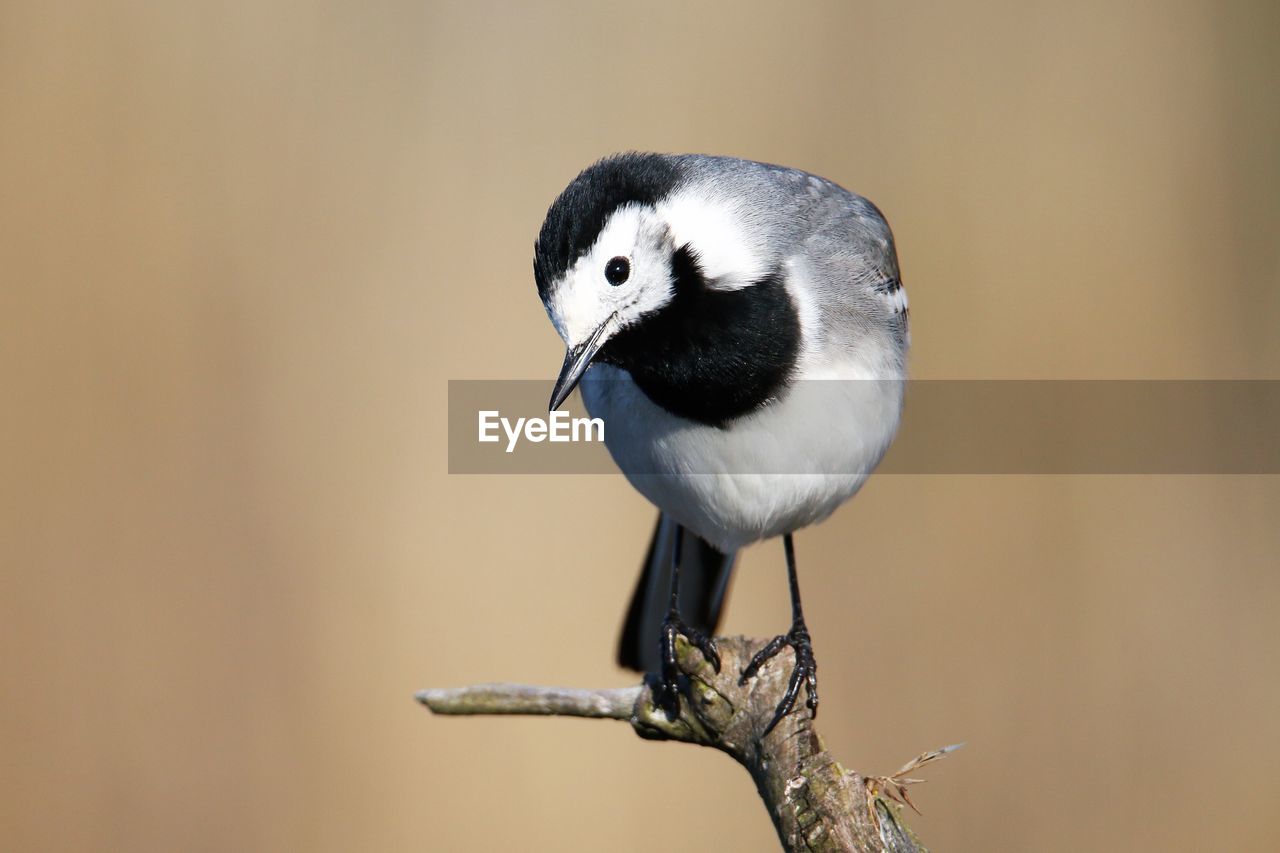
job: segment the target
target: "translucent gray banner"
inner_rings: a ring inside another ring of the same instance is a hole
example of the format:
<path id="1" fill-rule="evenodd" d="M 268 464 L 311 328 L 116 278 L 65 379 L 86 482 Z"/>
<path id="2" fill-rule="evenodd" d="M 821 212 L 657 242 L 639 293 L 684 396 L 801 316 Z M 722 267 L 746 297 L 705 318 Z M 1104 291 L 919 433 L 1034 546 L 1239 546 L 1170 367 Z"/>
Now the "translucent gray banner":
<path id="1" fill-rule="evenodd" d="M 1280 380 L 913 380 L 899 384 L 906 400 L 899 435 L 875 471 L 899 474 L 1280 474 Z M 448 387 L 449 471 L 456 474 L 616 474 L 619 469 L 601 439 L 610 424 L 590 423 L 577 393 L 553 421 L 546 408 L 552 382 L 527 380 L 451 380 Z M 850 395 L 868 396 L 870 382 L 814 381 L 792 391 L 785 403 L 797 406 L 796 420 L 842 436 L 850 429 L 846 417 Z M 783 465 L 763 456 L 686 473 L 711 474 L 857 474 L 856 466 Z M 632 464 L 627 474 L 663 473 L 644 464 Z"/>

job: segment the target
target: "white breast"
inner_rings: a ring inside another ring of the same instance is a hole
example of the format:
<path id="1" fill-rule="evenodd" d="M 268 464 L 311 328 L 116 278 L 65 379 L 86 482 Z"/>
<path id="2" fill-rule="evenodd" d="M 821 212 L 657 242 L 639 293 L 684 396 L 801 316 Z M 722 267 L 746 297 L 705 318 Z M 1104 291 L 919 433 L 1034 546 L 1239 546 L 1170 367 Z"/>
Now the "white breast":
<path id="1" fill-rule="evenodd" d="M 900 375 L 887 376 L 850 363 L 840 370 L 825 369 L 821 375 L 844 378 L 804 379 L 792 384 L 780 399 L 722 429 L 673 416 L 651 401 L 624 371 L 600 363 L 590 369 L 580 387 L 589 413 L 605 421 L 605 440 L 611 454 L 635 488 L 668 515 L 723 551 L 733 550 L 754 541 L 788 533 L 823 519 L 857 491 L 886 450 L 898 426 L 904 385 Z"/>

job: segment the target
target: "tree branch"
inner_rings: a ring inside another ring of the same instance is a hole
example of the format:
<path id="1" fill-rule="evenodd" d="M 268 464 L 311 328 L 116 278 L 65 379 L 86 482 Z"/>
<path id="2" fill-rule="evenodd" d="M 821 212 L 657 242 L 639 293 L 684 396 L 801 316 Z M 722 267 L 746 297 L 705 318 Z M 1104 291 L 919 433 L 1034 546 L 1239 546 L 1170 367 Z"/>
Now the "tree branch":
<path id="1" fill-rule="evenodd" d="M 642 738 L 679 741 L 713 747 L 732 756 L 750 772 L 785 850 L 914 853 L 926 850 L 901 821 L 902 803 L 908 803 L 906 787 L 916 781 L 905 774 L 952 751 L 955 746 L 922 755 L 891 776 L 865 777 L 840 765 L 824 746 L 802 704 L 767 735 L 763 734 L 787 685 L 793 658 L 789 649 L 767 664 L 755 678 L 740 687 L 737 676 L 763 641 L 734 637 L 716 639 L 723 664 L 718 674 L 697 650 L 678 637 L 677 656 L 685 687 L 678 716 L 670 720 L 653 702 L 652 683 L 626 688 L 587 690 L 496 684 L 420 692 L 416 698 L 436 714 L 457 715 L 511 714 L 556 715 L 627 720 Z"/>
<path id="2" fill-rule="evenodd" d="M 430 689 L 419 692 L 415 698 L 435 713 L 442 715 L 546 715 L 630 720 L 642 686 L 593 690 L 508 684 L 486 684 L 452 689 Z"/>

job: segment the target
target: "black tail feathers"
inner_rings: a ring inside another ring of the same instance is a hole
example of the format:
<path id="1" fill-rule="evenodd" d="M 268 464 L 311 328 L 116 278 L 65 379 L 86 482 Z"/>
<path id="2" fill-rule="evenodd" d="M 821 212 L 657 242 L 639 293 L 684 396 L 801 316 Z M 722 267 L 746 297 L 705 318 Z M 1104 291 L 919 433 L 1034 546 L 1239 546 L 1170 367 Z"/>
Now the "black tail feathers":
<path id="1" fill-rule="evenodd" d="M 669 606 L 676 524 L 664 515 L 660 514 L 647 555 L 626 616 L 618 647 L 618 663 L 623 667 L 643 672 L 656 672 L 659 667 L 659 634 Z M 735 555 L 723 553 L 686 529 L 683 536 L 679 610 L 686 623 L 711 635 L 715 633 L 725 600 Z"/>

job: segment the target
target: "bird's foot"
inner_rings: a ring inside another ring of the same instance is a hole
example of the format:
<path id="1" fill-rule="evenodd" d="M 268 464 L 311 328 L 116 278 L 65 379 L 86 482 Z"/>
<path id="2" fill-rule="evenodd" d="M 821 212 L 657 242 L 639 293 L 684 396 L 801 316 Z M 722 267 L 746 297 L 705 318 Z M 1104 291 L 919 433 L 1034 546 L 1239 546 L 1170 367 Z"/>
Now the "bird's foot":
<path id="1" fill-rule="evenodd" d="M 656 693 L 657 704 L 664 710 L 669 720 L 674 720 L 679 712 L 679 671 L 676 650 L 676 636 L 684 636 L 690 644 L 699 649 L 718 674 L 720 670 L 721 661 L 714 639 L 697 629 L 686 624 L 675 611 L 671 611 L 663 622 L 661 634 L 661 656 L 662 664 L 660 678 Z"/>
<path id="2" fill-rule="evenodd" d="M 779 703 L 771 721 L 765 730 L 766 736 L 793 709 L 802 683 L 806 686 L 807 697 L 806 704 L 812 716 L 816 717 L 818 702 L 816 671 L 817 667 L 812 648 L 811 639 L 804 622 L 797 620 L 787 634 L 777 636 L 757 652 L 740 676 L 739 684 L 744 685 L 748 679 L 754 677 L 762 666 L 788 645 L 793 649 L 795 660 L 786 692 Z"/>

